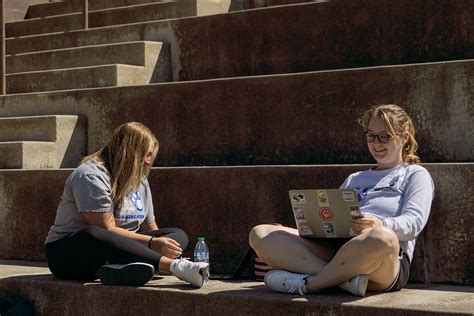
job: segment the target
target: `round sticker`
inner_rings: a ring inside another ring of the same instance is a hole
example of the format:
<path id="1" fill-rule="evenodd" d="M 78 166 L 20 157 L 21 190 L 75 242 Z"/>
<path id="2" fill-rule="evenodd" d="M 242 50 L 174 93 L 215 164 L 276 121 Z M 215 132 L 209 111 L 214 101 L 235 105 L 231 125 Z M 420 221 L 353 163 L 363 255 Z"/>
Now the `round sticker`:
<path id="1" fill-rule="evenodd" d="M 334 215 L 333 211 L 329 208 L 321 208 L 319 213 L 321 218 L 326 221 L 329 221 L 333 220 L 334 216 Z"/>

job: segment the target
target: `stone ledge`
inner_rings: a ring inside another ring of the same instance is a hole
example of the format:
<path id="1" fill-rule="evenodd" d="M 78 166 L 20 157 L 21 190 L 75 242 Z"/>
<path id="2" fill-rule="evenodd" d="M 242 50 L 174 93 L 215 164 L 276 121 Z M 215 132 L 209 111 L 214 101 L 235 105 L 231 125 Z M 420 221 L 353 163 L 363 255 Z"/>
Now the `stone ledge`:
<path id="1" fill-rule="evenodd" d="M 234 78 L 116 88 L 109 88 L 1 96 L 0 116 L 80 114 L 88 118 L 88 151 L 93 152 L 104 144 L 118 125 L 127 121 L 143 122 L 156 134 L 161 143 L 157 164 L 162 166 L 199 165 L 310 164 L 331 163 L 368 163 L 372 161 L 363 138 L 363 130 L 356 122 L 358 115 L 374 104 L 393 103 L 404 105 L 413 118 L 417 129 L 417 139 L 420 145 L 419 155 L 424 162 L 439 162 L 474 161 L 474 141 L 464 136 L 474 134 L 474 116 L 471 105 L 473 97 L 471 82 L 474 75 L 474 60 L 315 72 L 299 74 Z"/>
<path id="2" fill-rule="evenodd" d="M 45 267 L 35 267 L 30 263 L 0 261 L 0 296 L 19 295 L 34 302 L 37 315 L 121 315 L 126 314 L 147 315 L 315 315 L 320 313 L 336 315 L 471 315 L 474 308 L 474 287 L 429 285 L 411 285 L 397 293 L 369 294 L 363 298 L 352 296 L 336 289 L 327 291 L 317 295 L 296 296 L 271 292 L 262 282 L 238 281 L 211 281 L 200 289 L 194 289 L 171 276 L 155 276 L 154 280 L 141 287 L 104 286 L 99 281 L 86 283 L 75 281 L 61 281 L 54 278 Z"/>
<path id="3" fill-rule="evenodd" d="M 149 177 L 158 224 L 162 227 L 180 226 L 188 233 L 191 242 L 184 255 L 190 257 L 196 236 L 204 235 L 209 242 L 211 259 L 215 273 L 231 274 L 248 248 L 248 232 L 256 224 L 278 222 L 288 226 L 295 226 L 287 190 L 298 188 L 337 188 L 349 174 L 369 167 L 365 165 L 321 165 L 317 166 L 267 166 L 154 168 Z M 411 269 L 411 281 L 425 283 L 444 283 L 474 285 L 474 254 L 471 241 L 474 236 L 474 213 L 465 211 L 472 208 L 474 192 L 474 163 L 428 164 L 424 166 L 430 171 L 436 186 L 436 195 L 427 227 L 419 237 Z M 72 170 L 13 171 L 0 170 L 0 259 L 45 260 L 43 244 L 49 228 L 53 223 L 64 182 Z M 15 227 L 23 227 L 27 220 L 30 229 L 19 231 Z"/>

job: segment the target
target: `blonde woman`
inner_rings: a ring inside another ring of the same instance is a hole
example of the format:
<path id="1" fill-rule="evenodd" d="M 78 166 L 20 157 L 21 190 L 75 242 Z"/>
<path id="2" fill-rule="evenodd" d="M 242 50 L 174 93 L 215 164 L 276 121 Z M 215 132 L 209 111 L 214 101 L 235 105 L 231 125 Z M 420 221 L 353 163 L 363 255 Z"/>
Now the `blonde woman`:
<path id="1" fill-rule="evenodd" d="M 147 179 L 158 150 L 158 141 L 148 128 L 139 123 L 131 122 L 122 125 L 115 130 L 108 145 L 84 159 L 78 168 L 74 170 L 67 180 L 54 223 L 47 236 L 45 247 L 49 268 L 56 277 L 63 279 L 95 279 L 99 275 L 103 284 L 142 285 L 149 281 L 156 271 L 172 274 L 196 287 L 200 287 L 207 281 L 209 267 L 207 263 L 195 263 L 182 259 L 178 259 L 188 243 L 187 235 L 182 230 L 175 228 L 159 229 L 155 220 L 151 192 Z"/>
<path id="2" fill-rule="evenodd" d="M 265 282 L 272 290 L 288 293 L 306 293 L 315 292 L 337 285 L 355 295 L 364 296 L 367 290 L 378 292 L 397 291 L 406 285 L 409 275 L 409 268 L 413 255 L 416 239 L 427 222 L 434 193 L 434 187 L 431 177 L 426 169 L 420 166 L 420 158 L 415 154 L 418 146 L 414 136 L 415 132 L 412 121 L 405 111 L 397 105 L 382 105 L 371 108 L 362 115 L 360 122 L 364 129 L 368 148 L 378 165 L 368 170 L 351 174 L 340 187 L 356 189 L 363 218 L 352 220 L 351 227 L 359 234 L 352 239 L 339 241 L 323 239 L 310 240 L 301 238 L 295 229 L 272 225 L 258 225 L 250 233 L 250 243 L 260 258 L 276 269 L 265 274 Z"/>

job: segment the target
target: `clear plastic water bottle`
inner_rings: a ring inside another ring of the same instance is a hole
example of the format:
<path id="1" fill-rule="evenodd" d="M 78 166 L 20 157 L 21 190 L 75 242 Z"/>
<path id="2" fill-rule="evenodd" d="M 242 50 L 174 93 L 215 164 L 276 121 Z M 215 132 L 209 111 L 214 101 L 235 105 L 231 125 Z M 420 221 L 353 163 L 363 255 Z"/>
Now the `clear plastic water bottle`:
<path id="1" fill-rule="evenodd" d="M 209 263 L 209 251 L 207 246 L 205 242 L 205 238 L 203 237 L 198 237 L 198 241 L 196 244 L 194 251 L 194 262 L 205 262 Z"/>

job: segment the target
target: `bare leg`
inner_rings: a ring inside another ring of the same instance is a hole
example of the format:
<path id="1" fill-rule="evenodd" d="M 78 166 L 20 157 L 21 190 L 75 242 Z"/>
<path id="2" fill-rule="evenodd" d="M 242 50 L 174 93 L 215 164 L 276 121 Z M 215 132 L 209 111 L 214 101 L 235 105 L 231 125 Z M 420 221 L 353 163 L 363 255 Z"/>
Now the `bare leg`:
<path id="1" fill-rule="evenodd" d="M 261 258 L 268 264 L 274 268 L 281 269 L 293 272 L 308 274 L 316 274 L 320 272 L 329 260 L 333 258 L 335 251 L 331 248 L 331 243 L 325 240 L 308 240 L 300 237 L 296 229 L 281 226 L 271 225 L 258 225 L 251 230 L 249 237 L 249 241 L 251 246 L 260 258 Z"/>
<path id="2" fill-rule="evenodd" d="M 399 266 L 398 256 L 399 250 L 399 244 L 398 239 L 394 232 L 384 227 L 377 227 L 364 230 L 360 235 L 352 239 L 348 242 L 339 250 L 331 261 L 316 275 L 311 275 L 307 280 L 307 289 L 312 292 L 340 284 L 348 280 L 357 275 L 364 274 L 369 275 L 369 281 L 368 289 L 374 291 L 380 291 L 388 288 L 395 278 L 398 272 Z"/>
<path id="3" fill-rule="evenodd" d="M 159 264 L 159 272 L 164 273 L 170 273 L 170 266 L 172 261 L 173 260 L 167 257 L 162 256 L 160 259 Z"/>

